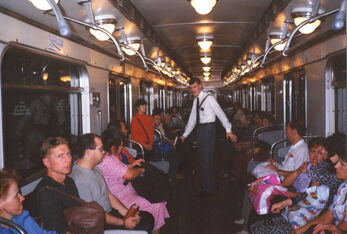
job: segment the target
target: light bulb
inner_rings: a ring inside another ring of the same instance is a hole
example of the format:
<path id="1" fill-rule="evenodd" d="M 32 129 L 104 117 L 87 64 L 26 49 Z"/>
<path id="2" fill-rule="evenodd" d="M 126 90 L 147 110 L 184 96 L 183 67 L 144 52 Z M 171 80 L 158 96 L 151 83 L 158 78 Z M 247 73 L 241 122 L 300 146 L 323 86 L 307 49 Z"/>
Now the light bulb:
<path id="1" fill-rule="evenodd" d="M 48 73 L 44 73 L 42 77 L 43 80 L 46 81 L 48 80 Z"/>
<path id="2" fill-rule="evenodd" d="M 207 64 L 209 64 L 211 61 L 211 57 L 207 56 L 202 57 L 200 58 L 202 62 L 202 63 Z"/>
<path id="3" fill-rule="evenodd" d="M 275 50 L 279 51 L 283 51 L 287 42 L 287 41 L 284 42 L 279 44 L 275 46 L 274 47 Z M 271 40 L 270 38 L 270 43 L 273 45 L 278 42 L 282 40 L 279 38 L 272 38 Z"/>
<path id="4" fill-rule="evenodd" d="M 122 49 L 127 55 L 131 56 L 136 54 L 136 52 L 130 49 L 123 47 L 122 46 Z M 141 44 L 137 42 L 133 42 L 135 43 L 128 44 L 128 47 L 130 47 L 137 51 L 139 49 L 140 45 Z"/>
<path id="5" fill-rule="evenodd" d="M 34 6 L 40 10 L 47 11 L 47 10 L 51 10 L 52 8 L 50 4 L 49 4 L 47 0 L 31 0 L 31 2 Z M 57 3 L 60 1 L 58 0 L 53 0 Z"/>
<path id="6" fill-rule="evenodd" d="M 91 34 L 97 38 L 97 39 L 101 41 L 105 41 L 109 39 L 109 36 L 103 32 L 98 30 L 95 30 L 90 28 L 89 30 Z M 116 24 L 100 24 L 98 26 L 104 29 L 110 33 L 111 35 L 114 31 L 116 26 L 114 25 Z"/>
<path id="7" fill-rule="evenodd" d="M 213 40 L 201 40 L 199 41 L 198 42 L 199 47 L 200 45 L 201 50 L 206 51 L 208 51 L 210 48 L 213 42 L 211 41 Z"/>
<path id="8" fill-rule="evenodd" d="M 210 72 L 203 72 L 203 74 L 205 77 L 210 76 Z"/>
<path id="9" fill-rule="evenodd" d="M 211 12 L 212 8 L 215 6 L 216 2 L 216 0 L 191 0 L 191 4 L 192 6 L 196 11 L 198 13 L 202 15 L 205 15 Z"/>
<path id="10" fill-rule="evenodd" d="M 204 72 L 209 72 L 211 69 L 211 67 L 204 67 L 202 68 Z"/>
<path id="11" fill-rule="evenodd" d="M 309 34 L 313 32 L 321 23 L 322 22 L 318 19 L 314 21 L 315 22 L 305 24 L 305 25 L 300 28 L 299 31 L 304 34 Z M 303 22 L 309 19 L 308 17 L 297 17 L 295 18 L 294 19 L 294 24 L 297 26 Z"/>
<path id="12" fill-rule="evenodd" d="M 205 81 L 208 81 L 209 79 L 208 75 L 207 77 L 206 75 L 204 78 Z"/>

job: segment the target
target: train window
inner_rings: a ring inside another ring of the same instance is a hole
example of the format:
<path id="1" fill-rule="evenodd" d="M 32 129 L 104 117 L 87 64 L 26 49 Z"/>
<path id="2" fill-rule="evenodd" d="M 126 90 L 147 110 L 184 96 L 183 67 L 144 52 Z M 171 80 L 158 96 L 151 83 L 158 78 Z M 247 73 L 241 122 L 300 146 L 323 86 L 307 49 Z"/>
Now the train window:
<path id="1" fill-rule="evenodd" d="M 159 86 L 158 90 L 159 104 L 159 108 L 162 108 L 160 109 L 165 110 L 165 90 L 163 86 Z"/>
<path id="2" fill-rule="evenodd" d="M 167 104 L 166 108 L 169 108 L 173 106 L 173 94 L 172 87 L 167 87 L 167 94 L 166 96 Z"/>
<path id="3" fill-rule="evenodd" d="M 326 81 L 326 98 L 327 120 L 326 124 L 327 128 L 327 136 L 335 132 L 343 132 L 347 134 L 346 109 L 346 80 L 345 53 L 334 57 L 328 61 Z"/>
<path id="4" fill-rule="evenodd" d="M 241 99 L 242 107 L 245 110 L 249 110 L 249 97 L 248 86 L 246 85 L 244 85 L 241 90 L 241 95 L 242 101 Z"/>
<path id="5" fill-rule="evenodd" d="M 256 90 L 256 86 L 253 82 L 249 87 L 250 101 L 250 111 L 252 111 L 256 110 L 256 99 L 257 101 L 256 97 L 257 95 Z"/>
<path id="6" fill-rule="evenodd" d="M 79 65 L 73 64 L 43 55 L 30 53 L 26 51 L 17 49 L 9 49 L 3 57 L 1 75 L 2 73 L 2 109 L 3 117 L 4 167 L 14 169 L 25 178 L 29 181 L 40 175 L 44 169 L 40 157 L 40 146 L 43 140 L 49 137 L 59 136 L 70 139 L 72 135 L 78 135 L 82 133 L 81 108 L 81 100 L 80 75 L 83 71 L 83 67 Z"/>
<path id="7" fill-rule="evenodd" d="M 261 89 L 261 109 L 262 111 L 271 112 L 269 113 L 275 114 L 275 107 L 274 109 L 275 103 L 275 96 L 274 79 L 272 76 L 271 78 L 267 78 L 262 80 Z"/>
<path id="8" fill-rule="evenodd" d="M 131 96 L 132 98 L 131 91 L 131 83 L 129 79 L 121 77 L 117 77 L 111 74 L 109 81 L 109 108 L 110 120 L 114 120 L 118 119 L 124 122 L 127 127 L 130 127 L 130 123 L 132 115 L 132 110 L 131 103 L 132 103 Z"/>
<path id="9" fill-rule="evenodd" d="M 151 101 L 152 101 L 151 96 L 153 96 L 153 87 L 151 83 L 150 82 L 146 82 L 142 80 L 141 79 L 140 86 L 140 98 L 146 100 L 147 102 L 147 110 L 146 110 L 148 115 L 151 115 L 153 109 Z M 159 101 L 160 103 L 160 100 Z"/>
<path id="10" fill-rule="evenodd" d="M 284 97 L 283 95 L 285 105 L 284 110 L 285 111 L 284 116 L 284 125 L 293 120 L 299 120 L 304 121 L 306 127 L 306 84 L 304 71 L 300 70 L 301 71 L 294 71 L 289 73 L 284 76 L 283 84 L 284 90 Z"/>

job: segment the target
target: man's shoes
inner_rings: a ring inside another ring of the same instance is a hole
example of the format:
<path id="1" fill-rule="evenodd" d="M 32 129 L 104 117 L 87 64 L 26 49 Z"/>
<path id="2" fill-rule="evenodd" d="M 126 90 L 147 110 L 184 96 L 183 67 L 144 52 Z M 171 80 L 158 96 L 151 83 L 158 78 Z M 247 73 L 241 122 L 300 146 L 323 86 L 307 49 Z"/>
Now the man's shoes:
<path id="1" fill-rule="evenodd" d="M 195 195 L 195 197 L 210 197 L 214 195 L 214 193 L 213 192 L 209 192 L 202 190 L 200 193 Z"/>

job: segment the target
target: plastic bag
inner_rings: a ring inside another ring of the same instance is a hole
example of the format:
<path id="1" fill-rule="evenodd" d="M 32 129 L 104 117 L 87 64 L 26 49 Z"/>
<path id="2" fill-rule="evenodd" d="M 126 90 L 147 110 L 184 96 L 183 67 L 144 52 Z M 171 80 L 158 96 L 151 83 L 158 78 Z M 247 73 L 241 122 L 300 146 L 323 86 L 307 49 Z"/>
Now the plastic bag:
<path id="1" fill-rule="evenodd" d="M 260 178 L 273 174 L 277 174 L 277 172 L 276 172 L 266 166 L 270 164 L 270 162 L 264 162 L 254 166 L 256 167 L 252 170 L 251 174 L 257 178 L 257 179 Z"/>
<path id="2" fill-rule="evenodd" d="M 288 197 L 287 192 L 287 188 L 284 187 L 280 185 L 280 180 L 279 176 L 275 174 L 270 174 L 272 175 L 265 176 L 255 181 L 250 184 L 249 193 L 250 196 L 253 200 L 253 206 L 256 211 L 259 215 L 267 214 L 269 213 L 270 205 L 271 198 L 276 195 L 282 195 Z"/>

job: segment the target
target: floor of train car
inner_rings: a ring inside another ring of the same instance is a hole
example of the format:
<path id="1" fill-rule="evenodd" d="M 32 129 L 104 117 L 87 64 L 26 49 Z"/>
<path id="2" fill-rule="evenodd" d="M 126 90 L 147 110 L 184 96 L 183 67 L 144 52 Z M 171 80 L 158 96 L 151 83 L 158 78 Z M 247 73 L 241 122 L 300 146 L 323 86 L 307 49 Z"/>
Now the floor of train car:
<path id="1" fill-rule="evenodd" d="M 166 224 L 161 230 L 161 234 L 223 234 L 234 233 L 241 230 L 241 225 L 234 224 L 233 220 L 239 217 L 241 208 L 242 194 L 242 186 L 237 182 L 224 178 L 225 162 L 220 151 L 222 140 L 216 140 L 215 155 L 214 154 L 216 178 L 218 185 L 218 189 L 212 197 L 194 197 L 201 191 L 201 175 L 198 166 L 197 155 L 194 156 L 195 165 L 185 169 L 183 173 L 185 177 L 183 180 L 177 180 L 174 184 L 172 198 L 167 205 L 170 214 L 170 218 L 166 220 Z M 191 173 L 194 168 L 196 173 Z"/>

